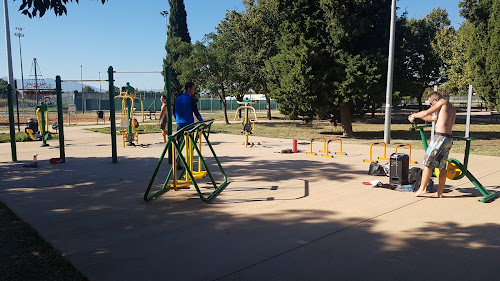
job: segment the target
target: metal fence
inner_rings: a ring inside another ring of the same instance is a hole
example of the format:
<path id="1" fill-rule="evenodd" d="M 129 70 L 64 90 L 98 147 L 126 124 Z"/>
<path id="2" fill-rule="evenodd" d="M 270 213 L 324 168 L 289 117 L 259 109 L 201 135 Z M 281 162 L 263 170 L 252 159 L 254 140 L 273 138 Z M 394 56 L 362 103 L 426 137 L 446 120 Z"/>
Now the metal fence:
<path id="1" fill-rule="evenodd" d="M 110 107 L 108 94 L 102 93 L 84 93 L 82 97 L 81 93 L 66 92 L 62 94 L 63 111 L 66 115 L 69 104 L 75 104 L 77 112 L 82 112 L 82 108 L 86 111 L 109 110 Z M 17 93 L 18 104 L 16 104 L 16 97 L 14 97 L 14 106 L 16 123 L 18 114 L 20 122 L 24 123 L 27 119 L 36 117 L 36 113 L 37 101 L 32 97 L 21 93 Z M 222 111 L 224 106 L 218 98 L 200 98 L 197 103 L 199 111 Z M 141 96 L 144 106 L 144 111 L 160 111 L 162 105 L 160 99 L 162 93 L 155 95 L 149 95 Z M 6 90 L 0 93 L 0 123 L 7 122 L 8 115 L 7 96 Z M 47 93 L 38 97 L 38 103 L 43 101 L 48 105 L 49 111 L 56 111 L 57 106 L 56 101 L 56 96 L 52 94 Z M 227 100 L 227 111 L 233 111 L 240 107 L 235 99 Z M 252 106 L 257 110 L 266 110 L 266 100 L 258 100 L 260 101 Z M 122 107 L 122 99 L 115 99 L 115 108 L 119 111 Z M 275 110 L 279 108 L 275 101 L 271 101 L 271 109 Z M 137 110 L 141 110 L 141 104 L 137 102 L 134 106 Z"/>

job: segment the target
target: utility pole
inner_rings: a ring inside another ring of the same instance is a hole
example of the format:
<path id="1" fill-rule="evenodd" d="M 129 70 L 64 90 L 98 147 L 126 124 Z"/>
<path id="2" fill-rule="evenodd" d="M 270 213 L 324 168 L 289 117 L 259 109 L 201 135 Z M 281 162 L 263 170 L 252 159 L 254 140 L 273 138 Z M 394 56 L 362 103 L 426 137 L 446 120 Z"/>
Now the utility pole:
<path id="1" fill-rule="evenodd" d="M 391 9 L 391 13 L 390 36 L 389 45 L 388 68 L 387 78 L 386 95 L 385 118 L 384 138 L 384 142 L 389 145 L 391 136 L 391 116 L 392 102 L 393 80 L 394 60 L 395 38 L 395 28 L 396 6 L 396 0 L 392 0 Z"/>
<path id="2" fill-rule="evenodd" d="M 98 99 L 99 103 L 99 110 L 101 110 L 101 95 L 102 91 L 101 88 L 101 84 L 100 71 L 99 73 L 99 87 L 100 85 L 99 90 L 99 101 Z"/>
<path id="3" fill-rule="evenodd" d="M 82 114 L 86 113 L 85 112 L 85 102 L 83 90 L 83 82 L 82 69 L 82 65 L 80 65 L 81 71 L 81 91 L 82 107 Z"/>
<path id="4" fill-rule="evenodd" d="M 21 84 L 22 82 L 21 88 L 23 89 L 22 91 L 23 97 L 24 95 L 24 82 L 23 73 L 22 54 L 21 42 L 20 38 L 25 36 L 24 35 L 22 32 L 23 28 L 21 27 L 16 27 L 15 29 L 19 31 L 14 34 L 19 38 L 20 62 L 21 76 Z M 19 110 L 19 106 L 18 91 L 16 91 L 16 100 L 17 118 L 18 128 L 18 132 L 20 132 L 20 123 Z"/>

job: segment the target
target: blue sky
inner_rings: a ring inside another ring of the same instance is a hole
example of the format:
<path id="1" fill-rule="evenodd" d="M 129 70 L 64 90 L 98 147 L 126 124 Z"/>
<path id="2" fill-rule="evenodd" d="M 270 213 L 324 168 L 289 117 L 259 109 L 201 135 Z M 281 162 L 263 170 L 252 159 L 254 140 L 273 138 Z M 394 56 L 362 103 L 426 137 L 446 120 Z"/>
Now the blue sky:
<path id="1" fill-rule="evenodd" d="M 53 78 L 59 74 L 63 79 L 80 79 L 81 70 L 84 79 L 98 79 L 100 74 L 101 79 L 106 79 L 108 66 L 113 66 L 115 70 L 161 70 L 165 51 L 164 46 L 166 38 L 166 19 L 159 14 L 163 10 L 169 10 L 167 0 L 134 1 L 130 0 L 110 0 L 104 5 L 95 0 L 80 0 L 80 4 L 68 3 L 68 16 L 56 17 L 51 10 L 42 18 L 30 19 L 17 11 L 22 0 L 8 0 L 9 10 L 12 56 L 14 77 L 20 80 L 19 38 L 14 36 L 15 27 L 23 27 L 24 37 L 21 38 L 24 76 L 25 81 L 29 78 L 33 57 L 37 59 L 44 78 Z M 187 13 L 188 28 L 193 42 L 202 39 L 205 34 L 215 31 L 215 27 L 223 18 L 227 10 L 245 10 L 240 0 L 184 0 Z M 462 20 L 458 14 L 458 1 L 450 0 L 435 1 L 427 0 L 398 0 L 399 14 L 406 9 L 409 17 L 422 18 L 434 8 L 439 7 L 447 9 L 453 24 L 457 29 Z M 135 87 L 142 89 L 163 89 L 162 74 L 115 74 L 115 85 L 122 86 L 128 81 Z M 5 34 L 5 28 L 3 24 L 0 30 L 0 77 L 7 77 Z M 86 83 L 98 88 L 100 83 Z M 2 8 L 0 14 L 3 23 L 4 13 Z M 102 83 L 103 90 L 107 87 L 107 83 Z"/>

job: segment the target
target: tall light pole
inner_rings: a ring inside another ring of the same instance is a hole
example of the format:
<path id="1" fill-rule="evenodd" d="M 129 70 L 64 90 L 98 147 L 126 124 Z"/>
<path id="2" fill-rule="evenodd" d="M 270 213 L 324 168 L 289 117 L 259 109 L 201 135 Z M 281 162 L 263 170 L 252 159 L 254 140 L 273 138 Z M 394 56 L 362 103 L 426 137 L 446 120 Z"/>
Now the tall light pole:
<path id="1" fill-rule="evenodd" d="M 24 83 L 23 72 L 22 55 L 21 41 L 20 38 L 25 36 L 24 35 L 22 32 L 22 30 L 25 28 L 19 27 L 14 28 L 19 31 L 14 34 L 19 38 L 19 42 L 20 60 L 21 74 L 22 90 L 23 88 L 24 89 Z M 24 94 L 24 90 L 23 91 L 23 95 Z"/>
<path id="2" fill-rule="evenodd" d="M 166 20 L 166 26 L 168 29 L 168 20 L 167 15 L 168 17 L 168 11 L 164 10 L 165 11 L 161 11 L 160 13 Z M 169 30 L 166 30 L 166 34 L 167 32 Z"/>
<path id="3" fill-rule="evenodd" d="M 99 101 L 98 99 L 99 103 L 99 110 L 101 110 L 101 95 L 100 95 L 102 92 L 101 88 L 101 84 L 100 71 L 99 73 Z"/>
<path id="4" fill-rule="evenodd" d="M 82 69 L 82 65 L 80 65 L 81 71 L 81 91 L 82 107 L 82 114 L 85 113 L 85 102 L 83 90 L 83 82 Z"/>
<path id="5" fill-rule="evenodd" d="M 23 28 L 21 27 L 16 27 L 15 29 L 19 31 L 14 34 L 19 38 L 20 62 L 21 76 L 21 81 L 22 85 L 21 86 L 23 95 L 24 97 L 24 87 L 23 68 L 22 59 L 21 42 L 20 38 L 25 36 L 24 35 L 22 32 Z M 19 106 L 18 91 L 16 91 L 16 101 L 18 128 L 18 132 L 20 132 L 20 123 L 19 118 L 20 120 L 19 113 Z"/>
<path id="6" fill-rule="evenodd" d="M 384 141 L 387 145 L 390 143 L 391 123 L 391 116 L 392 102 L 393 80 L 394 60 L 395 38 L 395 28 L 396 6 L 396 0 L 392 0 L 391 9 L 391 13 L 390 36 L 389 45 L 388 68 L 387 78 L 386 95 L 385 118 L 384 137 Z"/>

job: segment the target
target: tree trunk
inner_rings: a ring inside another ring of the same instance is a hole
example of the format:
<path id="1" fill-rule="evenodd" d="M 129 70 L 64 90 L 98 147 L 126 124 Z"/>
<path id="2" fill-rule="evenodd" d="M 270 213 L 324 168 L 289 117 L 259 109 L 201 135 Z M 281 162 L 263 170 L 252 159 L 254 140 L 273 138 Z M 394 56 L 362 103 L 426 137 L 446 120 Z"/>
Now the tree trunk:
<path id="1" fill-rule="evenodd" d="M 423 94 L 419 94 L 421 95 L 418 95 L 417 99 L 418 103 L 418 111 L 422 111 L 423 109 L 422 98 Z"/>
<path id="2" fill-rule="evenodd" d="M 345 103 L 340 106 L 341 121 L 343 132 L 343 136 L 348 137 L 353 137 L 352 125 L 351 110 L 351 104 L 349 103 L 345 104 Z"/>
<path id="3" fill-rule="evenodd" d="M 225 123 L 228 125 L 230 124 L 228 120 L 227 111 L 227 105 L 225 92 L 223 86 L 220 94 L 220 98 L 222 102 L 223 106 L 225 119 Z"/>
<path id="4" fill-rule="evenodd" d="M 268 96 L 268 91 L 267 84 L 264 83 L 263 87 L 263 91 L 266 99 L 267 119 L 270 120 L 272 120 L 271 111 L 271 102 L 269 97 Z"/>
<path id="5" fill-rule="evenodd" d="M 376 109 L 375 106 L 376 105 L 374 100 L 372 100 L 371 103 L 371 117 L 374 118 L 375 116 Z"/>

